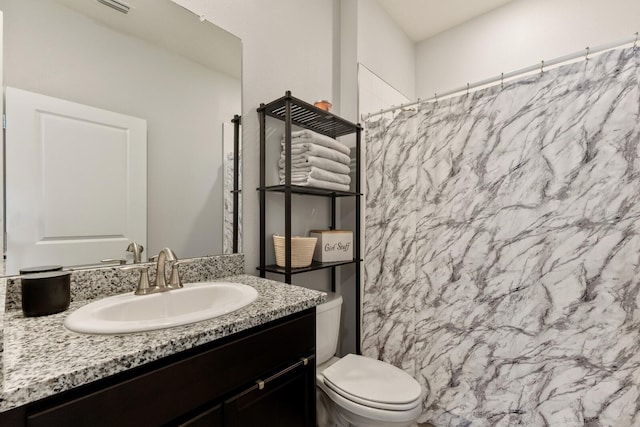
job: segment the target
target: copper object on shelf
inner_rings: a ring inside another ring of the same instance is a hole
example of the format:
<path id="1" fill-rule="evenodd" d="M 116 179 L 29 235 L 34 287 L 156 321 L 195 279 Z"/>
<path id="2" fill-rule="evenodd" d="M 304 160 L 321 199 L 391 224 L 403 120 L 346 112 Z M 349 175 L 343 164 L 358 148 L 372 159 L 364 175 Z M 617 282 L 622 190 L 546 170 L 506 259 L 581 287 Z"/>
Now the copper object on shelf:
<path id="1" fill-rule="evenodd" d="M 332 106 L 332 103 L 326 100 L 322 100 L 314 103 L 314 106 L 325 111 L 329 112 Z"/>

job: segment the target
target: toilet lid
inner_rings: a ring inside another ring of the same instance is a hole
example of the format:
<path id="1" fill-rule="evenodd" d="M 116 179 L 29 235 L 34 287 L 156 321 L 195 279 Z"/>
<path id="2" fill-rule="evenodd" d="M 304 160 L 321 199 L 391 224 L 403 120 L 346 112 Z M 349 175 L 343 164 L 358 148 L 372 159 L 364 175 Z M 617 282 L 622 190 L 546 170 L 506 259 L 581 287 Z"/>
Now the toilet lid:
<path id="1" fill-rule="evenodd" d="M 394 405 L 411 406 L 418 403 L 421 392 L 421 387 L 415 379 L 400 369 L 387 363 L 377 360 L 353 354 L 349 354 L 323 371 L 324 380 L 325 384 L 337 393 L 348 399 L 373 407 L 380 407 L 388 410 Z"/>

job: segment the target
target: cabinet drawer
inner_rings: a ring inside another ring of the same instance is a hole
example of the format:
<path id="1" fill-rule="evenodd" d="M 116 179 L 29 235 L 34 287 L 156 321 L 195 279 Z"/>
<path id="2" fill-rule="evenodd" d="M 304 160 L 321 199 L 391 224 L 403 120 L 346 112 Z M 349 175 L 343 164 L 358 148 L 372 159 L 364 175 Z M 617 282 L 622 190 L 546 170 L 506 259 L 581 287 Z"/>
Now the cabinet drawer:
<path id="1" fill-rule="evenodd" d="M 37 411 L 27 409 L 27 426 L 48 427 L 54 425 L 74 425 L 107 426 L 136 424 L 150 426 L 167 423 L 199 407 L 203 407 L 224 395 L 250 383 L 264 374 L 284 366 L 292 361 L 315 352 L 315 308 L 269 324 L 239 338 L 216 345 L 212 343 L 196 353 L 191 351 L 183 358 L 161 365 L 141 374 L 138 370 L 136 376 L 108 386 L 87 391 L 81 396 L 63 398 L 64 394 L 52 400 L 50 407 L 39 405 Z"/>
<path id="2" fill-rule="evenodd" d="M 315 359 L 312 355 L 310 358 L 292 365 L 249 387 L 224 402 L 224 426 L 229 427 L 260 426 L 295 427 L 310 427 L 315 426 L 315 406 L 311 403 L 315 402 Z"/>
<path id="3" fill-rule="evenodd" d="M 185 422 L 179 424 L 179 427 L 214 427 L 223 426 L 223 419 L 222 404 L 217 404 L 216 406 L 203 412 L 197 416 L 192 418 Z"/>

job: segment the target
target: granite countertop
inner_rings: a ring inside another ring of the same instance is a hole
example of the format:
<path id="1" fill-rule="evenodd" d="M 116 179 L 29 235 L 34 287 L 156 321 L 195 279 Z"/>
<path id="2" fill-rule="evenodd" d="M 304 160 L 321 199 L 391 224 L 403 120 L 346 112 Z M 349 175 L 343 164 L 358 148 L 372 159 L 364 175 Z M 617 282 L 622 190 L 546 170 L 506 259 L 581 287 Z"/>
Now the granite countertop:
<path id="1" fill-rule="evenodd" d="M 235 312 L 206 321 L 162 330 L 122 335 L 86 335 L 67 330 L 63 325 L 64 318 L 72 311 L 93 300 L 73 300 L 68 311 L 48 316 L 25 318 L 20 309 L 9 309 L 4 314 L 4 345 L 2 356 L 0 411 L 5 411 L 37 400 L 108 376 L 233 334 L 317 305 L 324 301 L 326 294 L 316 291 L 247 275 L 234 275 L 213 280 L 243 283 L 258 289 L 259 296 L 253 303 Z"/>

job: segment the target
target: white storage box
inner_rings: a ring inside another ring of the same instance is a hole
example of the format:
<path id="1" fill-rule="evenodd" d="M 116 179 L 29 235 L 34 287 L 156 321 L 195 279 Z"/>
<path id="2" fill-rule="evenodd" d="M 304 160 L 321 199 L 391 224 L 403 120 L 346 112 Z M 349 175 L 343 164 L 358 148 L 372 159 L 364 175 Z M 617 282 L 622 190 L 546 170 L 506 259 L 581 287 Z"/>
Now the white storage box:
<path id="1" fill-rule="evenodd" d="M 310 237 L 316 237 L 318 238 L 313 256 L 313 261 L 324 262 L 349 261 L 353 260 L 353 235 L 352 231 L 346 230 L 311 230 L 309 233 Z"/>

